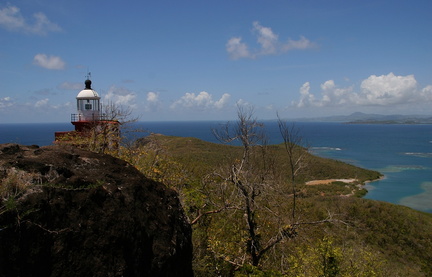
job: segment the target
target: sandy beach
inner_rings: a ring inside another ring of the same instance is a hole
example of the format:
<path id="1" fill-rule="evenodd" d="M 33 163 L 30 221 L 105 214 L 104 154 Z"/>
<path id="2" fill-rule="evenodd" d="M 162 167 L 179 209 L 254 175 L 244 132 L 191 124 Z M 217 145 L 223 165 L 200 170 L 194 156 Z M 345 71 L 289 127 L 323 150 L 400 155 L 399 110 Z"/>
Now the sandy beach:
<path id="1" fill-rule="evenodd" d="M 306 185 L 317 185 L 330 184 L 334 182 L 355 183 L 353 182 L 359 181 L 356 179 L 326 179 L 324 180 L 314 180 L 306 182 Z"/>

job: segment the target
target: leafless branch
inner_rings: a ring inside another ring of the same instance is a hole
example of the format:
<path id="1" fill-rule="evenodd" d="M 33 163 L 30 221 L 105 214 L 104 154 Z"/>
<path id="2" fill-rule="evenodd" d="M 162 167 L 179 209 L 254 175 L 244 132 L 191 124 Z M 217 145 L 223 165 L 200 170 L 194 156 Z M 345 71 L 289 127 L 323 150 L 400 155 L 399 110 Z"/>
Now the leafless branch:
<path id="1" fill-rule="evenodd" d="M 231 209 L 235 209 L 235 207 L 228 206 L 224 206 L 224 207 L 214 210 L 207 211 L 205 212 L 201 212 L 201 210 L 198 211 L 198 216 L 193 220 L 192 220 L 190 224 L 193 225 L 197 223 L 203 216 L 207 216 L 207 215 L 219 213 L 225 210 Z"/>

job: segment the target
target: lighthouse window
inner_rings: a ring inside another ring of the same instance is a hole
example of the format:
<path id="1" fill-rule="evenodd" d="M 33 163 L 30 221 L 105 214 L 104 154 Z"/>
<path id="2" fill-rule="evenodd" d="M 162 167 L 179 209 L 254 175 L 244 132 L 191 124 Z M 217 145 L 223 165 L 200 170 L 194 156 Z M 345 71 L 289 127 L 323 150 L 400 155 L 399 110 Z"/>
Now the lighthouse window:
<path id="1" fill-rule="evenodd" d="M 91 110 L 92 108 L 92 104 L 87 103 L 86 105 L 85 103 L 85 109 L 87 110 Z"/>

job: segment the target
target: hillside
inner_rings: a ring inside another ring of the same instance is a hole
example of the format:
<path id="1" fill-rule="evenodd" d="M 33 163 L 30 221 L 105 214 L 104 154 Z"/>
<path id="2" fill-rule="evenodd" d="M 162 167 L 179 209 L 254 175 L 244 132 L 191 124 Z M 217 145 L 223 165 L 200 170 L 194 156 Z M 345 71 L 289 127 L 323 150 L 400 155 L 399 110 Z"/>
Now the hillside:
<path id="1" fill-rule="evenodd" d="M 159 155 L 164 155 L 164 158 L 183 165 L 195 180 L 199 180 L 222 165 L 229 163 L 242 155 L 242 148 L 238 146 L 227 145 L 207 142 L 193 137 L 182 137 L 168 136 L 157 134 L 153 134 L 137 141 L 146 151 L 158 151 Z M 306 160 L 307 166 L 304 171 L 299 174 L 298 179 L 299 183 L 303 184 L 309 181 L 316 180 L 339 179 L 356 179 L 356 184 L 361 184 L 367 181 L 376 180 L 382 176 L 379 172 L 361 168 L 339 161 L 315 156 L 307 153 Z M 287 167 L 286 155 L 283 144 L 269 146 L 274 162 L 276 171 L 285 173 L 283 178 L 288 179 L 290 178 L 288 170 L 283 170 Z M 316 188 L 309 187 L 308 191 L 315 191 Z"/>
<path id="2" fill-rule="evenodd" d="M 312 276 L 319 276 L 326 268 L 321 255 L 335 262 L 336 274 L 327 276 L 431 276 L 432 269 L 432 215 L 388 203 L 359 198 L 364 192 L 360 185 L 365 181 L 380 178 L 379 172 L 363 169 L 338 161 L 307 155 L 307 166 L 298 177 L 296 189 L 297 197 L 295 219 L 291 216 L 293 199 L 292 188 L 289 183 L 290 176 L 287 169 L 286 155 L 282 145 L 269 146 L 273 162 L 275 183 L 260 191 L 255 198 L 258 228 L 261 241 L 266 244 L 277 238 L 281 239 L 261 261 L 258 267 L 246 266 L 245 259 L 248 254 L 242 250 L 242 244 L 247 242 L 248 235 L 242 212 L 236 208 L 240 205 L 239 196 L 220 179 L 209 181 L 209 176 L 216 172 L 220 177 L 231 164 L 241 158 L 242 147 L 205 142 L 194 138 L 173 137 L 153 134 L 139 141 L 140 148 L 147 153 L 153 153 L 154 171 L 163 171 L 163 176 L 182 176 L 180 185 L 171 178 L 166 179 L 179 192 L 190 220 L 199 219 L 193 226 L 194 238 L 194 267 L 196 276 L 265 276 Z M 336 180 L 308 186 L 307 181 L 337 179 Z M 340 179 L 350 179 L 352 183 L 337 181 Z"/>
<path id="3" fill-rule="evenodd" d="M 0 146 L 0 175 L 2 196 L 0 210 L 0 276 L 73 276 L 77 274 L 99 276 L 192 276 L 191 267 L 195 276 L 432 276 L 432 215 L 401 206 L 360 198 L 364 195 L 363 182 L 381 177 L 381 173 L 360 168 L 338 161 L 313 156 L 301 147 L 296 148 L 296 154 L 302 157 L 299 170 L 293 178 L 284 145 L 251 146 L 245 156 L 244 147 L 205 142 L 195 138 L 176 137 L 153 134 L 137 141 L 133 146 L 123 147 L 115 154 L 124 160 L 71 147 L 31 147 L 9 144 Z M 191 248 L 191 226 L 193 250 Z"/>

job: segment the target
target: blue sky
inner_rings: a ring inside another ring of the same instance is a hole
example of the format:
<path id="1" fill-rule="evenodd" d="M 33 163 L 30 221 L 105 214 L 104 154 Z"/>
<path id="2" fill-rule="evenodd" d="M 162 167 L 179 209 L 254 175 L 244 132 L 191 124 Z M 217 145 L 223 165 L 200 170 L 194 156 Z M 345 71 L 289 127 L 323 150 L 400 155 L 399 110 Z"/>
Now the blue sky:
<path id="1" fill-rule="evenodd" d="M 176 120 L 228 120 L 236 118 L 236 105 L 252 105 L 258 119 L 275 119 L 277 111 L 283 118 L 310 117 L 347 114 L 355 112 L 390 114 L 432 114 L 432 1 L 357 0 L 228 0 L 124 1 L 14 0 L 0 3 L 0 123 L 31 122 L 68 122 L 75 111 L 75 97 L 84 86 L 85 77 L 90 70 L 94 89 L 100 94 L 104 103 L 111 102 L 132 108 L 134 113 L 143 121 Z"/>

